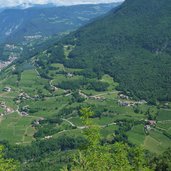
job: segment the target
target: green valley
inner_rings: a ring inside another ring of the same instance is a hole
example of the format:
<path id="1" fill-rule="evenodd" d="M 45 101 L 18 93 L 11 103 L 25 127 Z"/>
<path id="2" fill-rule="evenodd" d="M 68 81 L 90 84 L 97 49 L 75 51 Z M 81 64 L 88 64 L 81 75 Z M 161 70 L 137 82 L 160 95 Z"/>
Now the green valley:
<path id="1" fill-rule="evenodd" d="M 141 100 L 137 101 L 123 94 L 123 92 L 116 90 L 119 84 L 112 79 L 109 75 L 105 75 L 99 79 L 95 77 L 87 77 L 81 74 L 83 70 L 64 67 L 64 64 L 54 63 L 49 65 L 49 69 L 44 76 L 42 73 L 41 67 L 36 67 L 30 63 L 31 67 L 18 74 L 13 70 L 13 66 L 9 67 L 6 71 L 4 79 L 1 82 L 1 106 L 2 110 L 1 123 L 1 129 L 0 134 L 1 140 L 8 140 L 12 144 L 30 144 L 32 140 L 58 137 L 58 135 L 75 133 L 79 132 L 81 133 L 84 126 L 79 118 L 79 110 L 83 107 L 91 107 L 91 108 L 95 114 L 92 120 L 94 123 L 100 125 L 104 138 L 114 139 L 121 138 L 125 138 L 134 144 L 140 145 L 144 140 L 144 148 L 151 149 L 147 142 L 152 138 L 159 138 L 158 143 L 165 142 L 158 147 L 153 151 L 154 152 L 160 153 L 170 146 L 170 131 L 169 133 L 171 119 L 169 116 L 171 110 L 163 108 L 159 109 L 155 106 L 148 105 L 145 101 Z M 154 128 L 153 125 L 147 135 L 144 128 L 148 120 L 153 120 L 157 121 L 157 124 Z M 163 123 L 168 122 L 168 126 L 167 129 L 163 128 Z M 43 54 L 38 57 L 43 60 Z M 34 62 L 35 57 L 30 61 Z M 166 130 L 168 135 L 164 134 Z M 124 124 L 126 128 L 122 128 Z M 125 129 L 124 133 L 121 130 Z M 123 135 L 120 135 L 121 131 Z"/>
<path id="2" fill-rule="evenodd" d="M 15 171 L 19 163 L 18 171 L 86 171 L 139 171 L 169 171 L 171 167 L 171 93 L 171 81 L 170 77 L 171 71 L 170 36 L 171 22 L 171 2 L 167 0 L 126 0 L 125 2 L 105 15 L 73 32 L 61 37 L 50 37 L 44 42 L 35 41 L 28 49 L 24 49 L 21 57 L 12 62 L 0 72 L 0 162 L 8 161 L 14 162 Z"/>

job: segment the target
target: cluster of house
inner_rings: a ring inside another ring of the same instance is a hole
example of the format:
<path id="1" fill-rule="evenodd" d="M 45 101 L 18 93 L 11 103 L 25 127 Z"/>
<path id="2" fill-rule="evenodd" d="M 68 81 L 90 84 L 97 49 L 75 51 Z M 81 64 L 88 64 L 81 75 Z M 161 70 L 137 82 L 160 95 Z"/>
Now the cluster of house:
<path id="1" fill-rule="evenodd" d="M 131 98 L 128 96 L 123 94 L 119 94 L 118 97 L 123 100 L 118 100 L 118 105 L 123 106 L 127 106 L 128 107 L 138 105 L 144 104 L 148 103 L 144 100 L 136 101 L 128 100 Z"/>
<path id="2" fill-rule="evenodd" d="M 27 94 L 28 93 L 23 92 L 19 94 L 16 101 L 14 101 L 18 104 L 23 100 L 27 100 L 32 98 Z"/>
<path id="3" fill-rule="evenodd" d="M 155 127 L 157 123 L 155 120 L 146 120 L 146 123 L 144 127 L 145 132 L 148 133 L 151 129 Z"/>
<path id="4" fill-rule="evenodd" d="M 0 109 L 1 107 L 4 111 L 4 113 L 1 113 L 0 116 L 5 116 L 3 115 L 9 114 L 14 112 L 14 110 L 6 106 L 5 102 L 0 102 Z"/>
<path id="5" fill-rule="evenodd" d="M 146 104 L 147 102 L 145 100 L 137 101 L 133 102 L 135 101 L 126 101 L 118 100 L 118 105 L 128 107 L 138 105 Z"/>
<path id="6" fill-rule="evenodd" d="M 18 46 L 16 46 L 13 44 L 6 44 L 4 48 L 4 52 L 6 52 L 10 55 L 8 55 L 8 60 L 4 61 L 0 61 L 0 70 L 4 69 L 5 68 L 15 61 L 16 59 L 20 57 L 20 55 L 23 50 L 23 48 Z"/>
<path id="7" fill-rule="evenodd" d="M 118 100 L 118 105 L 123 106 L 133 106 L 133 104 L 128 101 Z M 118 94 L 118 97 L 121 99 L 129 100 L 129 96 L 122 94 Z"/>
<path id="8" fill-rule="evenodd" d="M 28 104 L 27 106 L 25 106 L 21 108 L 21 113 L 20 111 L 21 116 L 28 116 L 29 114 L 28 115 L 29 108 Z"/>
<path id="9" fill-rule="evenodd" d="M 5 48 L 11 50 L 13 50 L 17 47 L 13 44 L 7 44 L 6 43 Z"/>
<path id="10" fill-rule="evenodd" d="M 1 70 L 5 68 L 15 61 L 17 58 L 18 57 L 13 57 L 9 56 L 11 57 L 7 60 L 9 61 L 0 61 L 0 70 Z"/>
<path id="11" fill-rule="evenodd" d="M 6 50 L 12 51 L 18 49 L 23 50 L 23 48 L 22 47 L 16 46 L 13 44 L 6 44 L 5 47 Z"/>
<path id="12" fill-rule="evenodd" d="M 28 93 L 23 92 L 19 94 L 17 98 L 19 100 L 27 100 L 32 98 L 27 94 Z"/>
<path id="13" fill-rule="evenodd" d="M 25 40 L 29 41 L 36 40 L 42 38 L 42 35 L 32 35 L 30 36 L 24 36 Z"/>

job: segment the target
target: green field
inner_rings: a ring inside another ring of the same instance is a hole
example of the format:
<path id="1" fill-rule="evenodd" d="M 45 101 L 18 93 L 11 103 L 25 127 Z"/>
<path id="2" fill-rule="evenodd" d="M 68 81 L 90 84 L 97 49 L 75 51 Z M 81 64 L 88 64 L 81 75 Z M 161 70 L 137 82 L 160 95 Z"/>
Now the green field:
<path id="1" fill-rule="evenodd" d="M 144 141 L 145 137 L 144 126 L 142 125 L 136 125 L 138 126 L 134 126 L 132 130 L 130 130 L 127 134 L 130 142 L 132 142 L 134 144 L 141 145 Z"/>
<path id="2" fill-rule="evenodd" d="M 157 118 L 159 121 L 170 120 L 171 120 L 171 110 L 168 110 L 162 109 L 158 111 L 160 112 L 159 113 Z"/>
<path id="3" fill-rule="evenodd" d="M 152 130 L 152 132 L 151 130 L 149 136 L 147 136 L 144 142 L 144 144 L 145 148 L 152 152 L 157 153 L 159 154 L 163 152 L 169 147 L 170 147 L 170 144 L 171 140 L 167 137 L 165 136 L 160 132 L 156 130 Z"/>
<path id="4" fill-rule="evenodd" d="M 0 128 L 0 140 L 7 140 L 12 144 L 29 144 L 34 140 L 33 135 L 39 130 L 47 132 L 40 137 L 42 139 L 48 135 L 47 128 L 50 133 L 48 134 L 54 138 L 64 134 L 73 135 L 79 135 L 83 132 L 84 125 L 79 116 L 79 108 L 86 106 L 91 107 L 96 117 L 91 118 L 92 122 L 100 127 L 102 136 L 111 141 L 114 136 L 116 130 L 123 128 L 116 123 L 119 121 L 124 121 L 132 123 L 135 122 L 139 122 L 139 124 L 135 124 L 126 134 L 128 137 L 128 141 L 137 145 L 143 145 L 147 149 L 153 152 L 159 153 L 170 146 L 170 139 L 163 134 L 163 130 L 170 134 L 171 134 L 171 114 L 169 110 L 160 109 L 157 116 L 157 121 L 156 131 L 151 130 L 149 135 L 146 135 L 144 131 L 144 126 L 143 122 L 147 119 L 147 111 L 151 113 L 152 115 L 156 113 L 158 109 L 156 107 L 145 104 L 134 106 L 125 107 L 118 104 L 118 100 L 125 100 L 119 98 L 116 88 L 119 85 L 108 75 L 104 75 L 99 81 L 95 78 L 89 79 L 90 80 L 108 83 L 108 88 L 104 91 L 96 91 L 93 89 L 88 89 L 83 85 L 79 91 L 82 93 L 77 95 L 83 99 L 82 94 L 88 96 L 81 102 L 73 95 L 74 91 L 58 88 L 58 84 L 64 81 L 76 81 L 85 79 L 85 76 L 76 73 L 82 71 L 81 69 L 67 68 L 60 64 L 56 63 L 51 65 L 52 68 L 46 73 L 51 79 L 44 78 L 39 74 L 40 69 L 29 68 L 21 72 L 20 76 L 14 75 L 8 77 L 8 75 L 11 71 L 10 67 L 7 71 L 6 76 L 1 82 L 0 87 L 0 102 L 5 103 L 6 107 L 12 109 L 16 113 L 11 113 L 1 117 Z M 63 121 L 58 125 L 48 123 L 39 125 L 39 127 L 33 127 L 32 122 L 41 118 L 47 120 L 54 118 L 67 119 Z M 21 116 L 20 113 L 26 106 L 28 115 L 29 116 Z M 22 92 L 29 96 L 28 98 L 20 99 L 19 97 Z M 4 92 L 3 89 L 8 86 L 12 88 L 10 92 Z M 0 106 L 0 112 L 4 114 L 5 110 Z M 135 112 L 135 107 L 139 109 L 139 112 Z M 129 102 L 135 102 L 132 100 L 126 100 Z M 73 76 L 68 76 L 69 72 Z"/>
<path id="5" fill-rule="evenodd" d="M 35 132 L 35 129 L 31 126 L 31 122 L 36 118 L 28 117 L 22 117 L 15 113 L 10 115 L 9 115 L 3 118 L 0 123 L 0 140 L 6 140 L 10 142 L 12 144 L 29 144 L 34 140 L 33 136 Z"/>

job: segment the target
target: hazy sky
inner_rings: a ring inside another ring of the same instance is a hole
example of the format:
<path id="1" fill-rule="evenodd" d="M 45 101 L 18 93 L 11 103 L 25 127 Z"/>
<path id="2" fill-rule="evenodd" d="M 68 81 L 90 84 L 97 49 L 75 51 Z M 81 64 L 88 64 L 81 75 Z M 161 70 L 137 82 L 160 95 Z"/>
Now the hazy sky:
<path id="1" fill-rule="evenodd" d="M 95 3 L 104 3 L 119 2 L 124 0 L 0 0 L 0 7 L 6 7 L 15 6 L 25 3 L 42 4 L 52 3 L 64 5 L 80 4 Z"/>

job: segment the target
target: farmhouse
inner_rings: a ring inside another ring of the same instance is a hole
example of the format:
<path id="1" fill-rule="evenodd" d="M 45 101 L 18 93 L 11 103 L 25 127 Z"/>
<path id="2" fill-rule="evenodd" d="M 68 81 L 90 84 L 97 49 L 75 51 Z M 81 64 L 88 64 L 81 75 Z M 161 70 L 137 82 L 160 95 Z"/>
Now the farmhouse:
<path id="1" fill-rule="evenodd" d="M 123 94 L 119 94 L 119 97 L 122 99 L 127 99 L 128 101 L 129 98 L 130 97 Z"/>
<path id="2" fill-rule="evenodd" d="M 75 76 L 71 73 L 68 73 L 67 76 L 68 77 L 72 77 Z"/>
<path id="3" fill-rule="evenodd" d="M 145 125 L 144 127 L 145 131 L 150 131 L 151 129 L 150 125 Z"/>
<path id="4" fill-rule="evenodd" d="M 146 125 L 144 127 L 145 132 L 148 133 L 152 128 L 156 126 L 156 121 L 154 120 L 146 120 Z"/>
<path id="5" fill-rule="evenodd" d="M 6 87 L 2 90 L 5 92 L 11 92 L 11 88 L 10 87 Z"/>
<path id="6" fill-rule="evenodd" d="M 150 126 L 156 126 L 156 121 L 154 120 L 149 120 L 148 123 Z"/>
<path id="7" fill-rule="evenodd" d="M 28 113 L 24 112 L 21 112 L 21 115 L 24 116 L 28 116 Z"/>
<path id="8" fill-rule="evenodd" d="M 40 122 L 44 120 L 44 118 L 40 118 L 40 119 L 35 120 L 33 124 L 34 125 L 40 125 Z"/>
<path id="9" fill-rule="evenodd" d="M 33 124 L 33 126 L 36 125 L 40 125 L 40 122 L 37 120 L 35 120 Z"/>
<path id="10" fill-rule="evenodd" d="M 51 136 L 45 136 L 44 140 L 45 139 L 49 139 L 53 137 Z"/>
<path id="11" fill-rule="evenodd" d="M 12 113 L 15 112 L 11 109 L 7 107 L 6 109 L 6 113 Z"/>
<path id="12" fill-rule="evenodd" d="M 5 108 L 6 106 L 4 102 L 0 102 L 0 107 Z"/>
<path id="13" fill-rule="evenodd" d="M 128 102 L 120 101 L 119 99 L 118 104 L 121 106 L 129 106 L 129 103 Z"/>

